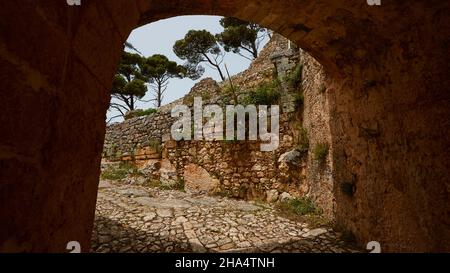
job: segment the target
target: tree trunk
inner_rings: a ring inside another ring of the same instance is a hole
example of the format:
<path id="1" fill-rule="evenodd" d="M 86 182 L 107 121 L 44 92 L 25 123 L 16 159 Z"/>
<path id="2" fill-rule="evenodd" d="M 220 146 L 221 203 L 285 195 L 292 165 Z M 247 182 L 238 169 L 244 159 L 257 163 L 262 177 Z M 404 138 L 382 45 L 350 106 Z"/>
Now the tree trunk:
<path id="1" fill-rule="evenodd" d="M 254 41 L 253 40 L 252 47 L 252 53 L 255 60 L 258 56 L 258 50 L 256 46 L 256 42 Z"/>
<path id="2" fill-rule="evenodd" d="M 130 97 L 130 111 L 136 110 L 135 109 L 134 101 L 134 97 L 132 94 Z"/>
<path id="3" fill-rule="evenodd" d="M 157 106 L 158 108 L 161 107 L 162 101 L 161 103 L 162 91 L 162 83 L 158 82 L 157 100 Z"/>
<path id="4" fill-rule="evenodd" d="M 219 66 L 217 64 L 216 67 L 219 73 L 222 80 L 223 81 L 225 81 L 226 78 L 224 76 Z"/>

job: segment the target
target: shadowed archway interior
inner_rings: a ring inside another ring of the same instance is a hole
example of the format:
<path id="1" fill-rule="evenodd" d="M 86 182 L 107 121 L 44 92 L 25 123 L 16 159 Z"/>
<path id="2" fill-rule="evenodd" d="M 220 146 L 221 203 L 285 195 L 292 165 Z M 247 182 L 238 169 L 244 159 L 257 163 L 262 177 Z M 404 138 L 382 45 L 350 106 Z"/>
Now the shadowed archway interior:
<path id="1" fill-rule="evenodd" d="M 367 5 L 365 0 L 297 1 L 260 1 L 208 0 L 176 1 L 148 0 L 82 1 L 81 6 L 69 6 L 63 1 L 3 1 L 0 5 L 0 56 L 2 87 L 0 93 L 3 111 L 0 117 L 0 252 L 35 251 L 64 251 L 68 241 L 80 241 L 83 251 L 88 251 L 93 222 L 110 87 L 126 39 L 134 28 L 161 19 L 182 15 L 214 15 L 231 16 L 261 24 L 289 38 L 317 59 L 327 72 L 327 88 L 331 89 L 330 96 L 333 170 L 336 204 L 335 218 L 338 223 L 355 233 L 359 242 L 380 241 L 386 251 L 449 251 L 449 147 L 449 61 L 448 49 L 450 33 L 449 2 L 443 1 L 383 3 L 378 7 Z M 338 183 L 353 180 L 357 188 L 351 199 L 340 192 Z"/>

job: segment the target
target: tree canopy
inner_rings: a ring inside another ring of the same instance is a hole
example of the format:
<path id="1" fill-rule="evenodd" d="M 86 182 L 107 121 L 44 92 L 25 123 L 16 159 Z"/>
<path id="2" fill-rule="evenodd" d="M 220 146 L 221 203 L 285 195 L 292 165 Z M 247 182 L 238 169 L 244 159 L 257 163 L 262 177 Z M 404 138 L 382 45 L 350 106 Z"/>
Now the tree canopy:
<path id="1" fill-rule="evenodd" d="M 224 81 L 225 77 L 221 67 L 226 52 L 232 52 L 240 55 L 248 59 L 257 58 L 260 44 L 267 33 L 266 29 L 257 24 L 251 23 L 232 17 L 224 17 L 219 22 L 225 30 L 215 36 L 206 30 L 190 30 L 183 39 L 176 41 L 173 47 L 174 54 L 186 62 L 182 66 L 160 54 L 156 54 L 147 58 L 128 41 L 123 46 L 134 53 L 124 51 L 116 73 L 111 91 L 112 100 L 110 104 L 110 109 L 116 109 L 122 117 L 129 111 L 135 110 L 137 102 L 142 100 L 148 91 L 152 91 L 153 97 L 150 101 L 154 101 L 156 107 L 161 107 L 170 78 L 183 78 L 187 77 L 193 80 L 197 80 L 206 72 L 202 64 L 209 66 L 218 71 L 220 78 Z"/>
<path id="2" fill-rule="evenodd" d="M 165 55 L 156 54 L 150 57 L 149 57 L 143 61 L 142 68 L 142 72 L 148 79 L 151 88 L 154 94 L 154 99 L 156 107 L 160 107 L 164 96 L 164 92 L 166 91 L 169 79 L 174 78 L 183 78 L 191 75 L 188 75 L 188 70 L 186 67 L 179 65 L 175 62 L 169 60 Z"/>
<path id="3" fill-rule="evenodd" d="M 181 59 L 186 61 L 185 67 L 187 67 L 190 75 L 194 77 L 203 75 L 204 69 L 199 63 L 205 63 L 209 64 L 218 71 L 222 80 L 226 80 L 220 66 L 223 61 L 224 54 L 217 42 L 215 36 L 206 30 L 190 30 L 183 39 L 176 41 L 176 42 L 173 48 L 174 53 Z"/>
<path id="4" fill-rule="evenodd" d="M 180 65 L 173 61 L 171 61 L 165 56 L 160 54 L 156 54 L 147 58 L 144 57 L 139 54 L 131 53 L 124 51 L 115 76 L 113 82 L 113 86 L 111 90 L 111 97 L 116 100 L 111 100 L 110 109 L 117 110 L 120 114 L 110 119 L 123 116 L 130 111 L 136 110 L 136 104 L 138 101 L 145 102 L 154 101 L 156 107 L 160 107 L 162 103 L 170 78 L 181 78 L 188 77 L 192 79 L 198 79 L 199 75 L 194 69 Z M 153 93 L 153 98 L 147 101 L 142 100 L 148 91 L 148 85 Z"/>
<path id="5" fill-rule="evenodd" d="M 267 30 L 259 25 L 254 23 L 250 23 L 236 18 L 230 17 L 225 17 L 220 20 L 220 23 L 224 29 L 224 31 L 216 35 L 217 40 L 224 48 L 226 52 L 232 52 L 240 55 L 248 59 L 254 59 L 258 57 L 258 52 L 260 44 L 262 40 L 267 32 Z M 251 58 L 246 56 L 241 53 L 242 50 L 247 53 L 251 54 Z"/>
<path id="6" fill-rule="evenodd" d="M 112 102 L 110 103 L 110 107 L 120 112 L 122 116 L 128 111 L 135 110 L 136 102 L 144 97 L 147 91 L 147 87 L 146 84 L 147 78 L 141 74 L 141 69 L 143 58 L 139 54 L 124 52 L 123 54 L 113 81 L 113 85 L 111 92 L 112 97 L 124 103 L 123 104 Z"/>

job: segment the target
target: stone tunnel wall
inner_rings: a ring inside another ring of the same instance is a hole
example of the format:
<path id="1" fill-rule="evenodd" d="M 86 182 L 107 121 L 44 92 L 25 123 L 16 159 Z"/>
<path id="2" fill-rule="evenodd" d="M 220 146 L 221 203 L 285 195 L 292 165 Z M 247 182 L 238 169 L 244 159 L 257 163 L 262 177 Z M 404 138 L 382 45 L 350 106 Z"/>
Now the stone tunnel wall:
<path id="1" fill-rule="evenodd" d="M 310 195 L 315 197 L 316 201 L 325 211 L 329 215 L 335 215 L 336 211 L 336 202 L 334 194 L 334 187 L 333 172 L 338 171 L 333 168 L 333 148 L 331 138 L 330 121 L 332 117 L 330 114 L 329 100 L 326 94 L 327 90 L 325 82 L 326 75 L 321 65 L 311 56 L 300 50 L 300 61 L 303 65 L 303 77 L 302 88 L 304 96 L 303 126 L 308 134 L 309 142 L 309 152 L 307 158 L 307 164 L 306 179 L 308 182 Z M 324 160 L 317 160 L 315 150 L 318 145 L 324 145 L 328 147 L 328 152 Z"/>
<path id="2" fill-rule="evenodd" d="M 69 6 L 63 1 L 0 1 L 0 56 L 2 84 L 0 95 L 4 108 L 0 120 L 0 221 L 0 252 L 45 251 L 66 251 L 67 241 L 78 240 L 84 252 L 89 250 L 105 127 L 105 118 L 112 81 L 126 39 L 135 27 L 174 16 L 193 14 L 232 16 L 264 25 L 290 38 L 319 61 L 327 73 L 327 96 L 330 108 L 333 156 L 332 160 L 335 185 L 351 185 L 353 189 L 346 195 L 334 188 L 339 223 L 354 233 L 361 246 L 372 240 L 380 241 L 383 251 L 450 251 L 450 199 L 449 187 L 450 85 L 449 70 L 450 5 L 449 1 L 386 1 L 380 6 L 370 6 L 360 0 L 298 1 L 282 1 L 192 0 L 188 1 L 146 0 L 84 1 L 81 6 Z"/>

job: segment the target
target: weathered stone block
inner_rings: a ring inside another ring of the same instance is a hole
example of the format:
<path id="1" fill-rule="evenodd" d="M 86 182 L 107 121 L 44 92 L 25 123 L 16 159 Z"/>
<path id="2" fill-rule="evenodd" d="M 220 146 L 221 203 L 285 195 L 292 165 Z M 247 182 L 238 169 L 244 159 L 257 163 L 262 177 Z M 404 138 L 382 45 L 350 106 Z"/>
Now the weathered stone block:
<path id="1" fill-rule="evenodd" d="M 218 188 L 220 181 L 212 176 L 203 168 L 194 164 L 190 164 L 185 167 L 183 175 L 185 183 L 185 189 L 190 190 L 212 192 Z"/>

